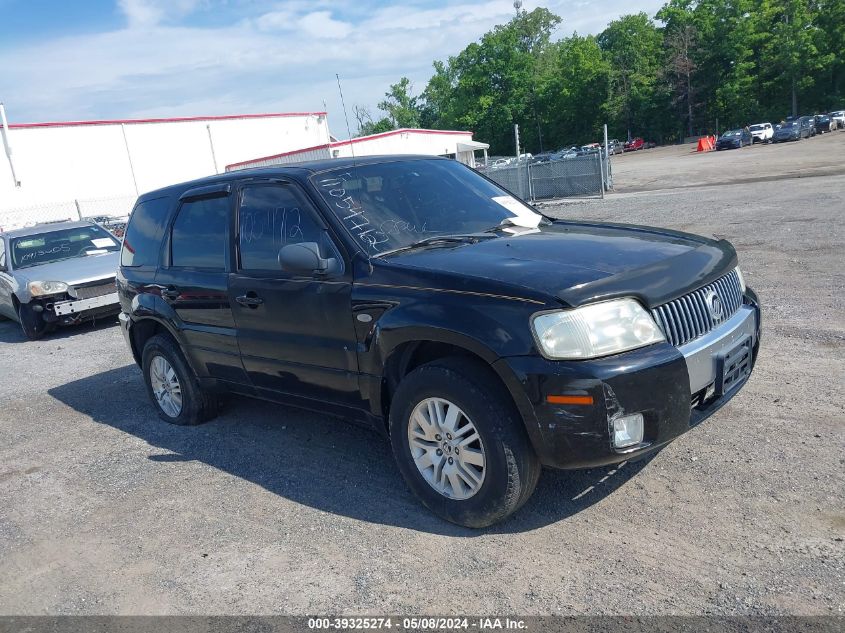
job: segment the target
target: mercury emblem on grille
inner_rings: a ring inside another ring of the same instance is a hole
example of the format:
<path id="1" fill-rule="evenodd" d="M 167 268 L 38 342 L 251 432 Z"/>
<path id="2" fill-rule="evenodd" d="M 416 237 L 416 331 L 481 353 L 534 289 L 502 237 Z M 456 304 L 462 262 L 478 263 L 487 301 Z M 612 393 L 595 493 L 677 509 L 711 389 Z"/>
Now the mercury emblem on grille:
<path id="1" fill-rule="evenodd" d="M 710 290 L 705 297 L 705 302 L 712 317 L 716 321 L 720 320 L 723 316 L 724 310 L 722 301 L 718 294 L 714 290 Z"/>

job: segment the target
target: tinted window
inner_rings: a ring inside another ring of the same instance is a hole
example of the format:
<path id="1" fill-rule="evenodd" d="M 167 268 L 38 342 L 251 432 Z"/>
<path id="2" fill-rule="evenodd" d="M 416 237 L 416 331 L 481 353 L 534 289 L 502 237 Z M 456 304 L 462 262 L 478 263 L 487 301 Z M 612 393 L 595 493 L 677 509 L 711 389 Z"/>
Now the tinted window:
<path id="1" fill-rule="evenodd" d="M 0 237 L 0 267 L 4 267 L 8 264 L 6 264 L 5 241 Z"/>
<path id="2" fill-rule="evenodd" d="M 190 201 L 183 203 L 173 224 L 171 242 L 171 265 L 175 267 L 193 267 L 217 270 L 225 270 L 226 252 L 228 248 L 227 231 L 229 212 L 229 198 L 224 196 Z"/>
<path id="3" fill-rule="evenodd" d="M 121 266 L 138 266 L 155 265 L 160 251 L 160 246 L 169 207 L 169 198 L 164 197 L 144 201 L 136 205 L 125 233 L 121 255 Z"/>
<path id="4" fill-rule="evenodd" d="M 69 259 L 99 255 L 118 251 L 120 245 L 118 241 L 101 227 L 94 224 L 12 238 L 10 245 L 11 257 L 14 268 L 25 268 Z"/>
<path id="5" fill-rule="evenodd" d="M 315 219 L 309 205 L 305 205 L 290 187 L 275 185 L 250 186 L 243 189 L 239 211 L 240 256 L 241 268 L 245 270 L 279 270 L 278 255 L 280 249 L 285 245 L 304 242 L 315 242 L 322 245 L 325 232 Z"/>

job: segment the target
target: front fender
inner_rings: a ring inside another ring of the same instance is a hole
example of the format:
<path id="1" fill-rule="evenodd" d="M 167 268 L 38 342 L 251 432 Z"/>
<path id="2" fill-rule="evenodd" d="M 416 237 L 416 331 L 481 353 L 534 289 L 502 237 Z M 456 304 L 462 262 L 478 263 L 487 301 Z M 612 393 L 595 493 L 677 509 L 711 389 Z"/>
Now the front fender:
<path id="1" fill-rule="evenodd" d="M 481 298 L 474 301 L 468 301 L 467 297 L 459 295 L 439 297 L 435 300 L 430 296 L 399 303 L 382 314 L 374 323 L 368 346 L 369 356 L 361 365 L 363 372 L 381 374 L 387 360 L 396 348 L 405 343 L 415 341 L 430 341 L 450 344 L 466 349 L 491 364 L 500 357 L 512 355 L 530 354 L 534 347 L 533 339 L 530 329 L 530 317 L 537 307 L 520 302 Z"/>
<path id="2" fill-rule="evenodd" d="M 530 330 L 530 317 L 537 309 L 537 305 L 520 301 L 488 298 L 469 299 L 461 295 L 437 297 L 425 295 L 420 297 L 406 297 L 386 303 L 379 309 L 371 297 L 361 301 L 360 307 L 370 313 L 382 311 L 359 345 L 359 362 L 362 373 L 362 393 L 369 402 L 374 415 L 381 416 L 385 408 L 382 399 L 382 387 L 386 377 L 385 372 L 392 355 L 406 343 L 419 342 L 431 342 L 448 344 L 470 352 L 482 360 L 496 373 L 511 395 L 532 438 L 536 434 L 530 422 L 530 408 L 516 378 L 505 364 L 495 362 L 506 356 L 533 354 L 535 345 Z"/>

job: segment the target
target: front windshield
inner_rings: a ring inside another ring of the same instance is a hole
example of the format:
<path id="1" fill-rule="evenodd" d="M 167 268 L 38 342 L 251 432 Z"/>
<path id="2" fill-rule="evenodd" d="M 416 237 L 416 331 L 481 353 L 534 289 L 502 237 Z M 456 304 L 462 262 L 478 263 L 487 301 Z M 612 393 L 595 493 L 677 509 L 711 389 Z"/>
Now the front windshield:
<path id="1" fill-rule="evenodd" d="M 822 117 L 817 117 L 817 122 L 820 122 L 825 123 L 829 121 L 829 117 L 827 116 L 820 116 Z"/>
<path id="2" fill-rule="evenodd" d="M 754 125 L 750 126 L 750 128 L 751 131 L 759 131 L 764 129 L 764 126 L 762 125 Z"/>
<path id="3" fill-rule="evenodd" d="M 26 268 L 68 259 L 102 254 L 119 250 L 120 245 L 117 240 L 100 227 L 94 224 L 18 237 L 11 239 L 11 257 L 13 265 L 17 269 Z"/>
<path id="4" fill-rule="evenodd" d="M 319 173 L 311 178 L 314 186 L 353 238 L 372 256 L 401 248 L 432 237 L 462 235 L 482 232 L 506 222 L 534 229 L 543 218 L 533 209 L 464 165 L 455 161 L 438 159 L 402 160 L 348 167 Z"/>
<path id="5" fill-rule="evenodd" d="M 782 128 L 787 129 L 794 127 L 797 125 L 797 121 L 789 121 L 782 124 Z"/>
<path id="6" fill-rule="evenodd" d="M 723 138 L 738 136 L 742 133 L 738 130 L 730 130 L 732 131 L 728 131 L 723 134 Z"/>

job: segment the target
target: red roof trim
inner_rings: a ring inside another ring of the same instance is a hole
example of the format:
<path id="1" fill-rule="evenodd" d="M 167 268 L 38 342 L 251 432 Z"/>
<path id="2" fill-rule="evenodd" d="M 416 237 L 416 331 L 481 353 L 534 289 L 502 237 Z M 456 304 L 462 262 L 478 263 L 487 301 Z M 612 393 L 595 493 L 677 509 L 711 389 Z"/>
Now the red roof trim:
<path id="1" fill-rule="evenodd" d="M 289 117 L 318 116 L 325 116 L 327 112 L 293 112 L 289 113 L 267 113 L 206 116 L 136 119 L 75 121 L 8 124 L 10 129 L 24 129 L 58 127 L 85 126 L 117 125 L 128 124 L 171 123 L 227 120 L 238 119 L 274 118 Z"/>
<path id="2" fill-rule="evenodd" d="M 334 144 L 329 143 L 316 146 L 290 151 L 259 158 L 233 163 L 225 167 L 226 170 L 237 167 L 274 159 L 321 149 L 330 149 Z"/>
<path id="3" fill-rule="evenodd" d="M 227 165 L 225 169 L 227 169 L 249 165 L 265 161 L 308 152 L 320 149 L 325 149 L 339 147 L 402 134 L 404 133 L 419 134 L 442 135 L 472 135 L 473 133 L 469 131 L 439 130 L 403 128 L 390 131 L 331 143 L 282 153 L 248 160 Z"/>

